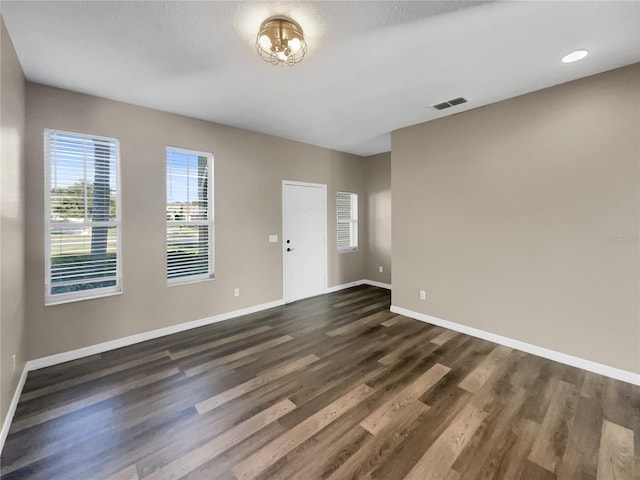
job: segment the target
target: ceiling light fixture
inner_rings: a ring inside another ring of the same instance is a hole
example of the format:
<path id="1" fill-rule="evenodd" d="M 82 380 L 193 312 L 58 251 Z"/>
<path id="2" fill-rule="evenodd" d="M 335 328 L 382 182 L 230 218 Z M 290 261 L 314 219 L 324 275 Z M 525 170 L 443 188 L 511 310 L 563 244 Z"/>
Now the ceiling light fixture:
<path id="1" fill-rule="evenodd" d="M 572 63 L 580 60 L 584 58 L 588 55 L 588 51 L 586 50 L 576 50 L 566 55 L 562 58 L 562 62 L 565 63 Z"/>
<path id="2" fill-rule="evenodd" d="M 262 23 L 256 39 L 256 49 L 259 55 L 266 61 L 274 65 L 285 65 L 292 66 L 302 60 L 307 50 L 307 46 L 302 29 L 297 23 L 292 20 L 282 17 L 273 17 L 266 20 Z"/>

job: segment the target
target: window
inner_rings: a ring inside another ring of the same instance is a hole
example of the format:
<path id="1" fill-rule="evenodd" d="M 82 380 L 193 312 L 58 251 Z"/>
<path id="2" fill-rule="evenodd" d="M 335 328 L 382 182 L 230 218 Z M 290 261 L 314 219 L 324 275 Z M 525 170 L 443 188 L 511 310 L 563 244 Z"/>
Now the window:
<path id="1" fill-rule="evenodd" d="M 167 279 L 169 284 L 186 283 L 214 278 L 213 233 L 214 229 L 213 200 L 213 158 L 211 154 L 171 147 L 167 147 L 166 154 L 167 203 L 166 207 L 167 229 L 166 241 L 167 251 Z"/>
<path id="2" fill-rule="evenodd" d="M 353 251 L 357 250 L 358 244 L 358 197 L 356 193 L 336 192 L 337 221 L 337 251 Z"/>
<path id="3" fill-rule="evenodd" d="M 46 184 L 45 207 L 45 262 L 45 304 L 53 304 L 112 294 L 121 293 L 119 154 L 119 144 L 117 139 L 84 134 L 50 130 L 45 130 L 45 180 Z"/>

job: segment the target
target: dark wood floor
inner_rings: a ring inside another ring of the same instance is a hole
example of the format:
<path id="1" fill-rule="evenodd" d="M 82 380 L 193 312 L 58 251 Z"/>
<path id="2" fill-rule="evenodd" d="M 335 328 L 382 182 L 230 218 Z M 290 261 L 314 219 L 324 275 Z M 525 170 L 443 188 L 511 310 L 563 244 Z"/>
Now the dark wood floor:
<path id="1" fill-rule="evenodd" d="M 162 338 L 30 373 L 1 458 L 2 479 L 242 479 L 437 479 L 631 479 L 640 477 L 640 388 L 390 313 L 390 296 L 387 290 L 363 286 Z"/>

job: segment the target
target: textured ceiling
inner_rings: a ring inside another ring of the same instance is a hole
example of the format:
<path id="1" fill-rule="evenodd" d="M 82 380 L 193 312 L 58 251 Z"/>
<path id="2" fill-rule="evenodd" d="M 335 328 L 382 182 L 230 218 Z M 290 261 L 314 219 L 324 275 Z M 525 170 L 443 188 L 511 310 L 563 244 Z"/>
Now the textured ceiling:
<path id="1" fill-rule="evenodd" d="M 390 150 L 390 131 L 640 61 L 640 2 L 366 2 L 168 2 L 64 1 L 28 2 L 2 1 L 1 11 L 28 80 L 239 127 L 365 156 Z M 255 34 L 262 20 L 276 14 L 286 14 L 300 23 L 309 41 L 308 57 L 293 68 L 271 66 L 259 58 L 254 49 Z M 463 95 L 471 102 L 439 113 L 428 106 Z M 575 49 L 589 49 L 588 58 L 575 64 L 561 64 L 560 57 Z"/>

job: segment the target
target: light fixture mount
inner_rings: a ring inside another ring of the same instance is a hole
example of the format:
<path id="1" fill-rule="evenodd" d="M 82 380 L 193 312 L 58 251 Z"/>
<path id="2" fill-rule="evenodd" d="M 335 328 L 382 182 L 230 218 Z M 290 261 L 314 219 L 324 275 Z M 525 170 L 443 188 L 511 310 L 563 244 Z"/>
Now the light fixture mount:
<path id="1" fill-rule="evenodd" d="M 256 49 L 259 55 L 266 61 L 274 65 L 285 65 L 292 66 L 302 60 L 307 50 L 307 46 L 302 29 L 299 24 L 288 18 L 279 16 L 269 18 L 262 23 L 256 39 Z"/>

